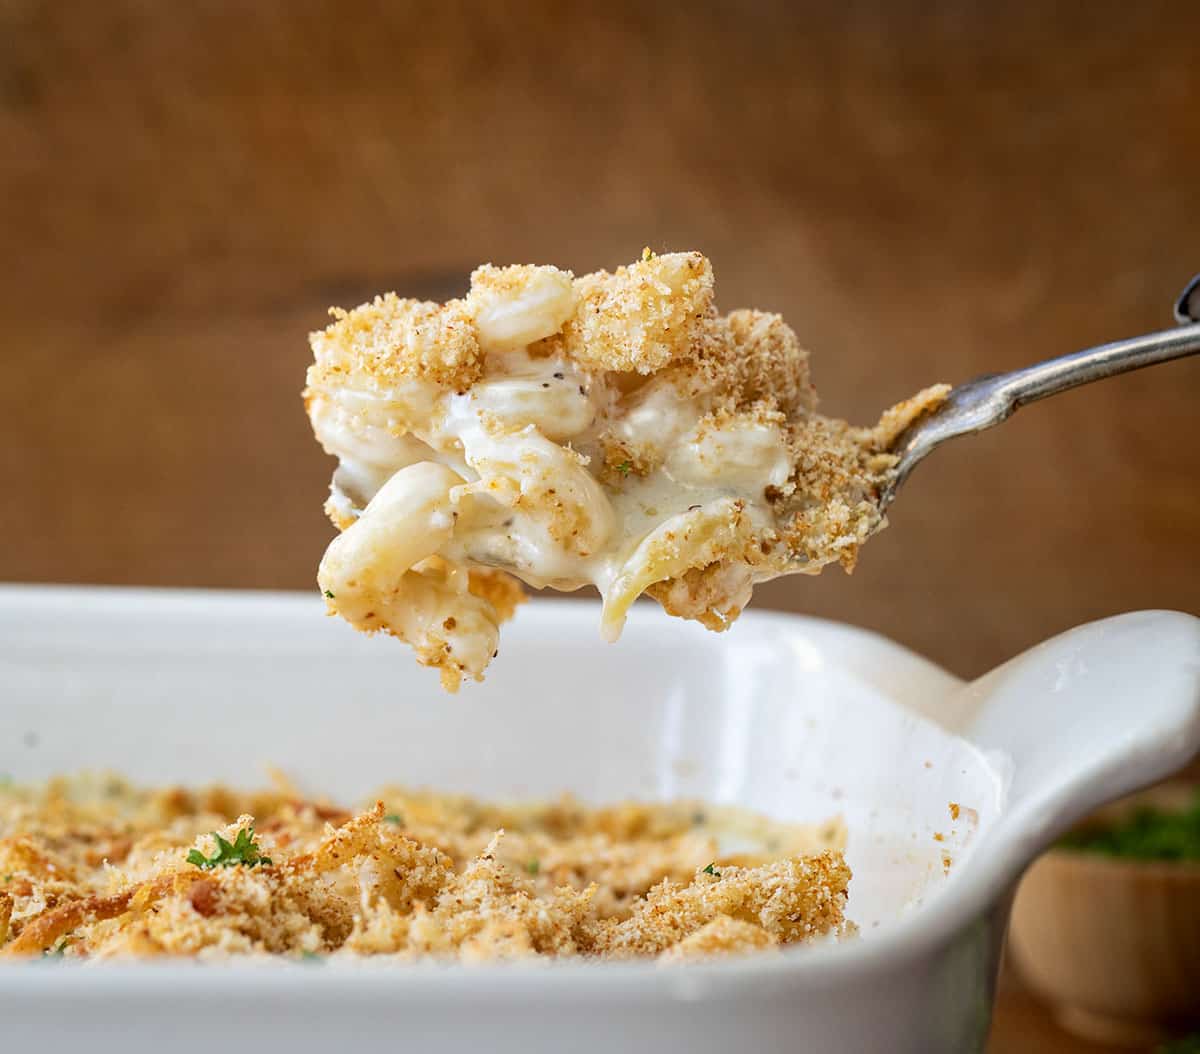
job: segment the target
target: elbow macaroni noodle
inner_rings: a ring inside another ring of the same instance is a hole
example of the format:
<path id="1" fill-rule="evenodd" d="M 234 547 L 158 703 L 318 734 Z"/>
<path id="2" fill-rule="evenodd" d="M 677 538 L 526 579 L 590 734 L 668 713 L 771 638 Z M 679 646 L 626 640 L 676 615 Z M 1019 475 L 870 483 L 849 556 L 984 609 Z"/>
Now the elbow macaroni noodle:
<path id="1" fill-rule="evenodd" d="M 362 631 L 384 630 L 411 644 L 420 662 L 440 669 L 444 686 L 455 691 L 463 675 L 479 679 L 496 652 L 500 624 L 523 598 L 518 582 L 566 591 L 592 585 L 603 595 L 602 633 L 615 641 L 633 600 L 648 591 L 670 612 L 723 630 L 739 615 L 756 582 L 790 572 L 815 573 L 834 560 L 851 570 L 860 544 L 884 523 L 875 499 L 894 462 L 886 447 L 910 420 L 944 397 L 940 386 L 892 409 L 874 429 L 858 429 L 816 414 L 806 355 L 779 316 L 744 311 L 721 317 L 713 307 L 711 266 L 700 253 L 648 254 L 628 267 L 577 278 L 554 267 L 478 268 L 466 298 L 440 305 L 383 296 L 350 312 L 335 311 L 333 324 L 310 337 L 315 357 L 304 396 L 315 433 L 325 450 L 339 459 L 326 509 L 340 530 L 321 562 L 317 578 L 331 608 Z"/>

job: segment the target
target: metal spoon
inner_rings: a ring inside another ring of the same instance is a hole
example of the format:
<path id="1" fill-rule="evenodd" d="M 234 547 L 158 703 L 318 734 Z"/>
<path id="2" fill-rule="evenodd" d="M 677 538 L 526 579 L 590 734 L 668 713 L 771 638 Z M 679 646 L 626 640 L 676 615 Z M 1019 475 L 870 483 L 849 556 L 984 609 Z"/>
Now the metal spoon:
<path id="1" fill-rule="evenodd" d="M 952 389 L 938 409 L 917 420 L 893 443 L 892 452 L 900 457 L 895 472 L 880 498 L 881 510 L 888 506 L 915 466 L 942 443 L 963 435 L 980 432 L 1003 422 L 1023 405 L 1097 380 L 1200 352 L 1200 273 L 1189 282 L 1174 306 L 1177 327 L 1076 352 L 1008 373 L 982 376 Z"/>

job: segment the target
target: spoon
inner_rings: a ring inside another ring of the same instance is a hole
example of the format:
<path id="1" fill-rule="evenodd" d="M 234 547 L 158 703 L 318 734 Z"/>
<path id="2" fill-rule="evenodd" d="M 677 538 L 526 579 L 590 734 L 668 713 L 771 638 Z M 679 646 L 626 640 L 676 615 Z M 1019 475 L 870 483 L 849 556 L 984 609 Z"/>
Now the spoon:
<path id="1" fill-rule="evenodd" d="M 916 421 L 897 438 L 890 451 L 900 457 L 890 481 L 880 496 L 880 509 L 886 509 L 915 466 L 938 446 L 959 436 L 980 432 L 1003 422 L 1023 405 L 1094 381 L 1200 352 L 1200 273 L 1191 279 L 1177 301 L 1174 310 L 1177 327 L 1094 347 L 1007 373 L 982 376 L 953 388 L 939 407 Z"/>

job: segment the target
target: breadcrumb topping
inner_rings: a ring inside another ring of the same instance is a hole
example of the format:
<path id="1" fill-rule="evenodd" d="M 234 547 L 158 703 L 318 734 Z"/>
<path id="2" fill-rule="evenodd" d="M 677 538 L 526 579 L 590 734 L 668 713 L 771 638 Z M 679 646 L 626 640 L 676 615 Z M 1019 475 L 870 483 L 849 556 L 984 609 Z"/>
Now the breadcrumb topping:
<path id="1" fill-rule="evenodd" d="M 400 298 L 394 293 L 387 293 L 348 312 L 337 307 L 329 310 L 335 321 L 326 329 L 309 335 L 315 361 L 307 373 L 310 390 L 347 385 L 384 394 L 406 379 L 418 378 L 456 389 L 468 387 L 482 372 L 482 356 L 475 323 L 466 303 L 457 300 L 442 304 Z"/>
<path id="2" fill-rule="evenodd" d="M 475 962 L 539 957 L 603 960 L 653 957 L 667 963 L 777 948 L 852 933 L 843 911 L 851 875 L 840 850 L 846 833 L 838 820 L 817 828 L 785 825 L 739 811 L 684 802 L 589 808 L 570 798 L 537 805 L 497 806 L 462 797 L 385 788 L 373 806 L 357 813 L 299 795 L 285 780 L 276 791 L 246 794 L 218 787 L 200 791 L 136 788 L 112 777 L 56 780 L 43 787 L 0 788 L 0 960 L 45 956 L 74 960 L 179 956 L 213 959 L 247 956 L 297 959 L 374 956 Z M 760 848 L 730 852 L 722 846 L 731 839 Z"/>
<path id="3" fill-rule="evenodd" d="M 611 371 L 631 371 L 647 375 L 691 353 L 705 321 L 713 311 L 713 273 L 708 260 L 697 252 L 648 257 L 610 273 L 600 271 L 577 279 L 578 307 L 563 329 L 566 353 L 585 367 Z"/>

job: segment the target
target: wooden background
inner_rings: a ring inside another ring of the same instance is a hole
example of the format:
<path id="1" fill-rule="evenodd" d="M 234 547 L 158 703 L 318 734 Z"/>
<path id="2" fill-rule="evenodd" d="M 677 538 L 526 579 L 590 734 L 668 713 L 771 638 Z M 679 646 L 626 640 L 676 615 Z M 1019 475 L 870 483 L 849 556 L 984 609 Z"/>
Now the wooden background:
<path id="1" fill-rule="evenodd" d="M 761 3 L 616 4 L 82 3 L 0 0 L 0 234 L 5 262 L 0 302 L 5 334 L 0 382 L 0 579 L 307 588 L 330 531 L 319 510 L 331 466 L 313 443 L 297 397 L 309 353 L 305 338 L 331 303 L 355 304 L 381 288 L 434 297 L 457 294 L 479 260 L 553 262 L 581 271 L 630 259 L 642 248 L 702 248 L 715 262 L 720 303 L 782 310 L 811 348 L 826 410 L 861 422 L 931 380 L 956 381 L 1169 323 L 1169 304 L 1200 259 L 1200 16 L 1195 3 Z M 1139 607 L 1200 608 L 1200 470 L 1196 463 L 1200 360 L 1122 378 L 1024 411 L 1004 428 L 946 450 L 922 467 L 855 575 L 782 581 L 760 591 L 763 604 L 854 621 L 884 631 L 968 676 L 1076 622 Z"/>
<path id="2" fill-rule="evenodd" d="M 0 314 L 4 329 L 0 394 L 0 580 L 308 588 L 330 529 L 319 511 L 331 466 L 313 443 L 298 399 L 312 330 L 330 303 L 354 304 L 383 288 L 433 298 L 459 293 L 476 262 L 553 262 L 581 271 L 626 261 L 642 249 L 702 249 L 714 260 L 721 304 L 782 310 L 811 348 L 826 410 L 861 421 L 932 380 L 957 381 L 1167 324 L 1171 299 L 1200 262 L 1200 11 L 1194 2 L 1056 4 L 961 2 L 359 4 L 0 0 Z M 1200 360 L 1126 377 L 1025 410 L 1004 428 L 946 450 L 921 468 L 855 575 L 789 580 L 761 590 L 760 603 L 857 622 L 881 630 L 969 676 L 1076 622 L 1144 606 L 1200 610 L 1200 468 L 1197 464 Z M 1068 1049 L 1059 1036 L 1034 1044 L 1018 1002 L 997 1027 L 1007 1049 Z"/>

